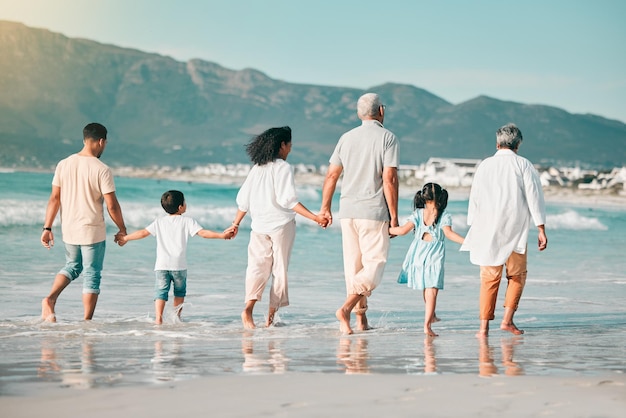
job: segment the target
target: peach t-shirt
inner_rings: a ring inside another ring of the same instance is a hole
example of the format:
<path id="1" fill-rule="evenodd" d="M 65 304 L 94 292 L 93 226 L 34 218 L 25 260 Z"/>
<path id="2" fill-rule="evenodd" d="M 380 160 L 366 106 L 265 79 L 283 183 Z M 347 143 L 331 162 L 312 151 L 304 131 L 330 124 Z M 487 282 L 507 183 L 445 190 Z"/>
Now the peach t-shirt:
<path id="1" fill-rule="evenodd" d="M 66 244 L 81 245 L 88 245 L 104 241 L 106 237 L 106 230 L 103 212 L 104 195 L 115 191 L 113 176 L 110 169 L 96 157 L 84 156 L 73 154 L 58 163 L 52 182 L 53 186 L 60 187 L 61 213 L 61 220 L 63 240 Z"/>

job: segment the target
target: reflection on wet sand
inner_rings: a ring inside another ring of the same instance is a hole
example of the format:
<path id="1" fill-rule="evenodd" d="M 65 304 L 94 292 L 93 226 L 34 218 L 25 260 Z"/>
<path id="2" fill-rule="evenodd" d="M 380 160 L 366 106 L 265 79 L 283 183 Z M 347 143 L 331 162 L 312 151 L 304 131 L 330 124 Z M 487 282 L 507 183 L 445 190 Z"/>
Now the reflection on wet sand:
<path id="1" fill-rule="evenodd" d="M 165 341 L 159 340 L 154 343 L 154 355 L 151 361 L 153 371 L 157 381 L 170 381 L 175 379 L 177 374 L 184 370 L 181 354 L 181 345 L 178 339 Z"/>
<path id="2" fill-rule="evenodd" d="M 38 367 L 38 377 L 50 381 L 59 381 L 62 387 L 68 387 L 78 389 L 86 389 L 95 387 L 97 382 L 97 376 L 94 371 L 95 370 L 93 348 L 93 344 L 91 341 L 83 340 L 81 346 L 80 359 L 80 363 L 77 364 L 73 357 L 70 361 L 65 361 L 58 356 L 53 342 L 44 340 L 42 343 L 40 363 Z"/>
<path id="3" fill-rule="evenodd" d="M 368 352 L 368 339 L 360 338 L 355 339 L 351 338 L 340 338 L 339 345 L 337 352 L 337 363 L 343 366 L 346 374 L 365 374 L 370 372 L 368 364 L 369 355 Z"/>
<path id="4" fill-rule="evenodd" d="M 433 342 L 434 337 L 430 336 L 426 336 L 424 340 L 424 373 L 429 373 L 433 374 L 437 373 L 437 369 L 436 356 L 435 348 Z"/>
<path id="5" fill-rule="evenodd" d="M 250 373 L 273 373 L 280 374 L 287 371 L 287 364 L 289 360 L 284 354 L 282 350 L 279 342 L 271 339 L 263 342 L 267 344 L 267 350 L 260 353 L 255 348 L 255 344 L 261 344 L 257 341 L 245 334 L 242 343 L 242 351 L 244 359 L 242 366 L 243 372 Z"/>
<path id="6" fill-rule="evenodd" d="M 514 347 L 522 342 L 522 337 L 501 338 L 501 351 L 502 365 L 504 369 L 504 374 L 508 376 L 516 376 L 524 374 L 524 370 L 518 363 L 514 361 Z M 494 348 L 489 344 L 488 337 L 479 338 L 479 375 L 486 377 L 497 375 L 499 372 L 494 360 Z"/>

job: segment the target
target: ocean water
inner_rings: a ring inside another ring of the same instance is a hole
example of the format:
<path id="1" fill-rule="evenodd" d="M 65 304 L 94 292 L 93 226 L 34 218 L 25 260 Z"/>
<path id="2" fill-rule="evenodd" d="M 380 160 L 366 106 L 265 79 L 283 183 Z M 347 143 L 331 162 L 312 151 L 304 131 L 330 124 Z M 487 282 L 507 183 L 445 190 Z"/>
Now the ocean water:
<path id="1" fill-rule="evenodd" d="M 52 177 L 50 173 L 0 172 L 0 336 L 0 395 L 29 393 L 47 387 L 81 389 L 108 386 L 154 385 L 211 375 L 262 373 L 347 373 L 525 375 L 600 375 L 626 372 L 626 206 L 601 207 L 580 201 L 569 203 L 548 203 L 548 249 L 540 254 L 534 246 L 535 232 L 531 232 L 528 280 L 515 323 L 527 333 L 516 337 L 498 330 L 504 287 L 503 283 L 490 337 L 485 342 L 474 337 L 477 328 L 478 268 L 469 263 L 467 253 L 458 252 L 459 245 L 448 241 L 445 289 L 439 293 L 437 312 L 441 320 L 432 327 L 441 335 L 431 340 L 422 334 L 423 308 L 421 294 L 395 282 L 411 236 L 394 237 L 383 282 L 370 299 L 369 320 L 373 330 L 342 337 L 334 313 L 345 298 L 339 225 L 323 230 L 300 216 L 290 270 L 290 306 L 280 309 L 275 327 L 245 331 L 241 326 L 249 219 L 244 220 L 239 236 L 231 241 L 191 238 L 189 246 L 188 292 L 181 321 L 177 320 L 168 301 L 164 326 L 154 326 L 153 296 L 155 240 L 151 237 L 119 247 L 113 243 L 114 225 L 108 220 L 108 246 L 99 301 L 93 321 L 82 321 L 81 279 L 69 286 L 57 301 L 57 324 L 43 323 L 40 319 L 40 301 L 49 291 L 54 275 L 65 262 L 58 219 L 54 227 L 57 243 L 51 251 L 40 246 L 39 238 Z M 129 232 L 144 227 L 162 213 L 159 196 L 169 188 L 185 192 L 188 213 L 208 229 L 221 230 L 229 226 L 236 210 L 235 201 L 238 186 L 148 179 L 116 178 L 117 191 Z M 455 231 L 466 233 L 466 199 L 449 202 Z M 299 199 L 314 212 L 320 207 L 320 186 L 298 186 Z M 413 190 L 401 188 L 400 218 L 410 214 Z M 254 314 L 258 326 L 264 323 L 267 307 L 267 289 Z"/>

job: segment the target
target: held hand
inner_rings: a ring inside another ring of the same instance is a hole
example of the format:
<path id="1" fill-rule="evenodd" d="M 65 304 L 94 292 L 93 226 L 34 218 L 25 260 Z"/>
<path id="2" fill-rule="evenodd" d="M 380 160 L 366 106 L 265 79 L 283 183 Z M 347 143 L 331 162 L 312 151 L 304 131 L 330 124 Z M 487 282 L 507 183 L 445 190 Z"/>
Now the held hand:
<path id="1" fill-rule="evenodd" d="M 125 238 L 126 234 L 124 232 L 120 231 L 114 236 L 114 242 L 118 244 L 120 247 L 124 246 L 127 242 L 127 240 Z"/>
<path id="2" fill-rule="evenodd" d="M 321 227 L 325 229 L 329 224 L 329 220 L 325 217 L 319 214 L 317 214 L 315 220 L 318 224 Z"/>
<path id="3" fill-rule="evenodd" d="M 332 214 L 330 210 L 326 209 L 320 209 L 319 213 L 318 211 L 318 216 L 325 218 L 326 222 L 326 224 L 324 227 L 324 228 L 328 227 L 332 225 Z"/>
<path id="4" fill-rule="evenodd" d="M 236 236 L 238 228 L 237 229 L 234 225 L 228 228 L 223 231 L 224 237 L 224 239 L 228 240 L 232 239 Z"/>
<path id="5" fill-rule="evenodd" d="M 45 248 L 50 249 L 54 246 L 54 237 L 52 232 L 47 230 L 42 231 L 41 239 L 41 243 Z"/>

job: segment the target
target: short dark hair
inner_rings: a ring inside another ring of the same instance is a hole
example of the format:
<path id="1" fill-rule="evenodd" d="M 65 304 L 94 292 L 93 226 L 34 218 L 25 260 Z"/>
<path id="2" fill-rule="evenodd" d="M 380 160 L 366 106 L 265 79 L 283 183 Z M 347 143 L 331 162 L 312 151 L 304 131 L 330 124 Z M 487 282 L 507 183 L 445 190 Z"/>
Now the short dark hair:
<path id="1" fill-rule="evenodd" d="M 274 161 L 278 156 L 282 143 L 290 143 L 292 138 L 290 126 L 283 126 L 285 127 L 271 128 L 252 139 L 246 146 L 246 151 L 251 160 L 254 164 L 262 165 Z"/>
<path id="2" fill-rule="evenodd" d="M 98 140 L 102 138 L 107 140 L 107 135 L 108 131 L 102 124 L 93 122 L 86 125 L 83 130 L 83 138 L 86 139 Z"/>
<path id="3" fill-rule="evenodd" d="M 178 213 L 179 207 L 183 205 L 185 201 L 183 193 L 177 190 L 170 190 L 162 194 L 161 200 L 161 204 L 164 210 L 169 214 L 173 214 Z"/>

